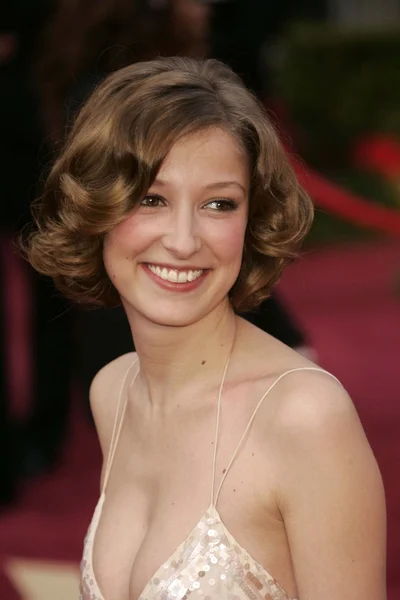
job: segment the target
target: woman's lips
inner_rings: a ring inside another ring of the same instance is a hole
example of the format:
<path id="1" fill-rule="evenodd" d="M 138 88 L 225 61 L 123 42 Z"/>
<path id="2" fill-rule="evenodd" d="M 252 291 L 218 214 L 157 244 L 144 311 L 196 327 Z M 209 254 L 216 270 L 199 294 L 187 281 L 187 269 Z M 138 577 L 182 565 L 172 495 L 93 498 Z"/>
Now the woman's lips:
<path id="1" fill-rule="evenodd" d="M 165 271 L 168 272 L 169 279 L 164 278 L 158 274 L 154 272 L 155 265 L 143 264 L 141 265 L 150 278 L 161 287 L 170 291 L 184 292 L 188 292 L 193 290 L 200 286 L 209 272 L 209 269 L 172 269 L 165 267 L 159 267 L 164 277 L 165 277 Z M 186 278 L 191 277 L 196 277 L 191 281 L 183 281 L 179 282 L 180 273 L 186 274 Z M 169 275 L 172 271 L 176 272 L 177 282 L 169 280 L 175 276 Z M 194 275 L 190 275 L 191 272 Z"/>

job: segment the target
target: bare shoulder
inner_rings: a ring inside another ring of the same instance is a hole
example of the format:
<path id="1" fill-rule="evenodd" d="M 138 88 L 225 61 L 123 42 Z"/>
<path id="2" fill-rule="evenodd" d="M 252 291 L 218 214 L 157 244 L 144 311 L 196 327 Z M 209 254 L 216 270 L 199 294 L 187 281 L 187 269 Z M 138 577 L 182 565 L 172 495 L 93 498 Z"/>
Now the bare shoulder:
<path id="1" fill-rule="evenodd" d="M 385 598 L 386 507 L 382 480 L 377 463 L 351 398 L 342 386 L 326 373 L 314 371 L 301 371 L 288 374 L 281 382 L 281 386 L 275 397 L 274 443 L 277 450 L 279 480 L 276 491 L 278 504 L 285 523 L 298 585 L 299 597 L 350 598 L 361 597 L 368 599 Z"/>
<path id="2" fill-rule="evenodd" d="M 136 354 L 132 352 L 123 355 L 112 361 L 106 365 L 97 373 L 92 382 L 90 389 L 90 404 L 103 455 L 103 457 L 107 455 L 112 433 L 113 424 L 116 416 L 117 406 L 121 387 L 124 377 L 135 360 Z"/>
<path id="3" fill-rule="evenodd" d="M 383 490 L 380 472 L 374 455 L 353 402 L 345 388 L 325 371 L 306 370 L 290 373 L 281 381 L 282 385 L 275 399 L 275 414 L 274 427 L 281 460 L 280 468 L 282 485 L 281 492 L 282 508 L 291 511 L 292 506 L 296 504 L 305 486 L 314 491 L 314 497 L 323 496 L 323 490 L 331 489 L 327 497 L 333 498 L 342 489 L 344 497 L 350 495 L 362 505 L 364 493 L 368 491 L 371 502 L 373 498 L 383 514 Z"/>
<path id="4" fill-rule="evenodd" d="M 258 332 L 245 326 L 246 342 L 246 350 L 250 350 L 251 366 L 246 365 L 246 372 L 255 369 L 255 381 L 259 382 L 262 390 L 267 391 L 273 385 L 268 400 L 263 406 L 258 417 L 259 429 L 262 437 L 268 430 L 268 438 L 273 444 L 279 463 L 278 471 L 281 475 L 282 484 L 290 501 L 295 498 L 289 485 L 291 481 L 299 481 L 299 474 L 304 470 L 303 483 L 317 471 L 330 470 L 348 475 L 350 480 L 372 480 L 380 488 L 380 475 L 376 462 L 353 401 L 344 387 L 334 376 L 303 356 L 262 332 Z M 270 357 L 266 366 L 265 356 Z"/>
<path id="5" fill-rule="evenodd" d="M 324 460 L 333 466 L 335 462 L 344 462 L 347 466 L 358 453 L 365 463 L 373 462 L 372 452 L 353 401 L 343 386 L 327 372 L 311 368 L 290 372 L 281 380 L 275 391 L 274 414 L 274 427 L 284 459 L 289 454 L 296 458 L 291 464 L 298 470 L 298 461 L 309 462 L 311 455 L 313 460 Z"/>
<path id="6" fill-rule="evenodd" d="M 279 398 L 277 409 L 277 424 L 289 434 L 294 435 L 325 434 L 327 430 L 332 429 L 345 423 L 354 427 L 360 426 L 358 415 L 353 402 L 348 393 L 339 381 L 330 373 L 312 364 L 288 369 L 280 383 Z"/>

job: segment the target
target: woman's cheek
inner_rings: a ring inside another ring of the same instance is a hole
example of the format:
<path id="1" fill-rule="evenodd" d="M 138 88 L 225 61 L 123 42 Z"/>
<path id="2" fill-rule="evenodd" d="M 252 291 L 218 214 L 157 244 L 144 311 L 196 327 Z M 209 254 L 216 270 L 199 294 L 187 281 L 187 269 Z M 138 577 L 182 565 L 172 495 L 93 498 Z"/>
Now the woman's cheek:
<path id="1" fill-rule="evenodd" d="M 243 250 L 245 232 L 245 228 L 241 222 L 237 223 L 229 223 L 229 225 L 214 232 L 214 241 L 213 245 L 217 252 L 221 257 L 223 256 L 227 259 L 231 259 L 235 257 L 241 257 Z"/>

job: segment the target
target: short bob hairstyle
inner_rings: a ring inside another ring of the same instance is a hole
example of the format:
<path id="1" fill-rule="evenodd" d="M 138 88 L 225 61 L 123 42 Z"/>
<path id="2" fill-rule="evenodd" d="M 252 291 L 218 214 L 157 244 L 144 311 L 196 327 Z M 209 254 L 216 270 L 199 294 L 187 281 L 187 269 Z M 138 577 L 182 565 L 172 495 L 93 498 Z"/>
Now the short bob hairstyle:
<path id="1" fill-rule="evenodd" d="M 253 309 L 269 296 L 272 286 L 280 277 L 285 266 L 296 257 L 300 245 L 311 226 L 313 215 L 312 203 L 298 183 L 277 134 L 259 103 L 229 67 L 215 60 L 200 61 L 187 58 L 169 57 L 130 65 L 108 76 L 94 91 L 77 116 L 61 153 L 48 175 L 42 196 L 35 202 L 33 210 L 35 225 L 24 245 L 28 259 L 39 272 L 52 277 L 58 289 L 68 297 L 80 303 L 112 307 L 120 303 L 119 295 L 107 275 L 103 261 L 103 241 L 106 234 L 134 211 L 154 180 L 172 145 L 185 136 L 214 127 L 222 128 L 236 139 L 249 163 L 251 182 L 248 219 L 241 269 L 238 278 L 229 294 L 233 308 L 238 311 Z"/>

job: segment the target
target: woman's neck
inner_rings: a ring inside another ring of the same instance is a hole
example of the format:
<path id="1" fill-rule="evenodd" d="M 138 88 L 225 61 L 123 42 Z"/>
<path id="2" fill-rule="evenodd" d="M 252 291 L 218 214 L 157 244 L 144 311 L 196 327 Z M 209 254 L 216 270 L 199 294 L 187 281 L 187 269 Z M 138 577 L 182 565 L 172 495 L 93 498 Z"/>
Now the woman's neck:
<path id="1" fill-rule="evenodd" d="M 231 352 L 235 336 L 236 324 L 236 317 L 230 305 L 226 303 L 197 323 L 182 327 L 169 327 L 152 323 L 138 315 L 128 314 L 136 349 L 140 363 L 139 385 L 153 408 L 169 409 L 176 405 L 178 399 L 187 398 L 187 391 L 220 382 L 224 368 Z"/>

